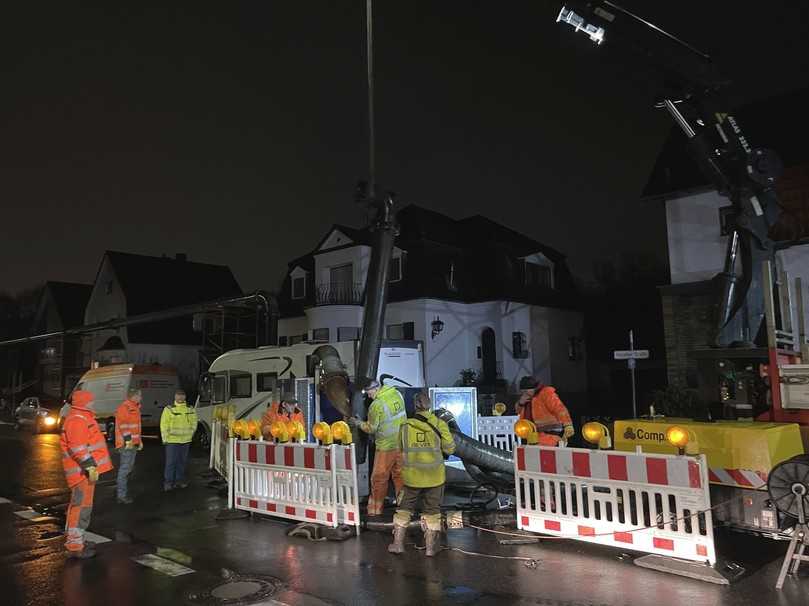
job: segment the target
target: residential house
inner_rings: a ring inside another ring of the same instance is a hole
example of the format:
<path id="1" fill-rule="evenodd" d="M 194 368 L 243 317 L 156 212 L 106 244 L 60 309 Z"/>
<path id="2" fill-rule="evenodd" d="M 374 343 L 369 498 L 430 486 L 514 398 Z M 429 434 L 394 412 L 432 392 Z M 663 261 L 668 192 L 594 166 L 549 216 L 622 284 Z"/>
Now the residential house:
<path id="1" fill-rule="evenodd" d="M 728 233 L 724 221 L 730 206 L 729 200 L 719 195 L 701 173 L 688 151 L 686 137 L 675 128 L 659 155 L 644 192 L 645 198 L 664 201 L 666 214 L 668 249 L 671 283 L 661 288 L 669 383 L 693 385 L 696 379 L 696 363 L 691 352 L 708 346 L 715 327 L 715 306 L 720 295 L 714 277 L 723 270 Z M 781 217 L 769 234 L 776 243 L 778 263 L 792 278 L 801 277 L 804 285 L 804 300 L 809 302 L 809 293 L 805 290 L 809 283 L 809 155 L 805 144 L 809 130 L 803 116 L 809 103 L 809 89 L 804 89 L 741 108 L 737 115 L 746 136 L 753 146 L 774 149 L 782 159 L 785 169 L 776 186 L 782 210 Z M 806 320 L 809 326 L 809 305 Z M 797 316 L 792 323 L 797 326 Z"/>
<path id="2" fill-rule="evenodd" d="M 58 399 L 63 398 L 90 365 L 83 355 L 80 337 L 63 336 L 37 342 L 38 351 L 36 377 L 38 383 L 36 391 L 43 396 Z M 42 291 L 32 329 L 32 334 L 52 333 L 82 325 L 86 306 L 92 289 L 92 285 L 62 282 L 48 281 Z"/>
<path id="3" fill-rule="evenodd" d="M 189 261 L 185 255 L 156 257 L 111 251 L 106 251 L 101 261 L 84 316 L 84 323 L 89 324 L 164 310 L 184 305 L 241 295 L 242 291 L 229 267 Z M 126 360 L 135 363 L 170 365 L 177 368 L 181 383 L 187 391 L 194 393 L 200 371 L 199 362 L 203 329 L 190 316 L 96 332 L 85 338 L 84 350 L 93 364 Z"/>
<path id="4" fill-rule="evenodd" d="M 576 294 L 563 254 L 533 239 L 478 215 L 458 220 L 412 204 L 397 212 L 399 227 L 389 277 L 389 298 L 385 320 L 385 337 L 392 340 L 405 339 L 422 341 L 424 347 L 426 380 L 429 385 L 453 386 L 461 380 L 461 371 L 474 370 L 481 390 L 514 389 L 522 375 L 532 374 L 553 385 L 570 400 L 583 402 L 587 390 L 582 315 L 576 308 Z M 360 337 L 366 281 L 371 251 L 371 231 L 334 224 L 309 254 L 291 261 L 279 297 L 279 345 L 303 341 L 330 342 L 355 340 Z"/>

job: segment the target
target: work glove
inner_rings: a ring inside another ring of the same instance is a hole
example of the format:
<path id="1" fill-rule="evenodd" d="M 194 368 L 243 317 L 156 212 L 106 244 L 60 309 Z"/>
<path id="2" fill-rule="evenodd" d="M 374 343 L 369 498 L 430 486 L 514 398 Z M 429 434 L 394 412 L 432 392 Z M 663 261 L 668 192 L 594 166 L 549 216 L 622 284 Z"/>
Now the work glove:
<path id="1" fill-rule="evenodd" d="M 127 440 L 125 440 L 124 444 L 124 448 L 127 449 L 132 449 L 133 447 L 133 443 L 131 439 Z"/>
<path id="2" fill-rule="evenodd" d="M 567 440 L 568 439 L 575 435 L 575 430 L 573 426 L 569 424 L 564 426 L 563 433 L 563 439 Z"/>
<path id="3" fill-rule="evenodd" d="M 346 420 L 347 424 L 352 428 L 356 428 L 360 426 L 361 422 L 361 420 L 357 417 L 355 416 L 351 416 L 353 417 L 348 417 Z"/>
<path id="4" fill-rule="evenodd" d="M 140 442 L 137 447 L 138 452 L 143 450 L 143 444 L 144 443 Z"/>
<path id="5" fill-rule="evenodd" d="M 96 466 L 92 466 L 85 468 L 85 471 L 90 483 L 96 483 L 99 478 L 99 474 Z"/>

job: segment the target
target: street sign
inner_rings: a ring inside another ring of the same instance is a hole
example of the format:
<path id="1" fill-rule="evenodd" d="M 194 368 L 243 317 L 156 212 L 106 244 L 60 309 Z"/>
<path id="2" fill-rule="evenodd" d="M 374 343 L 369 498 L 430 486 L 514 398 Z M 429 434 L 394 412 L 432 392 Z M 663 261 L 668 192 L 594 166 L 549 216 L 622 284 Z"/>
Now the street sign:
<path id="1" fill-rule="evenodd" d="M 614 353 L 614 359 L 619 360 L 642 359 L 647 359 L 651 356 L 649 350 L 615 350 Z"/>

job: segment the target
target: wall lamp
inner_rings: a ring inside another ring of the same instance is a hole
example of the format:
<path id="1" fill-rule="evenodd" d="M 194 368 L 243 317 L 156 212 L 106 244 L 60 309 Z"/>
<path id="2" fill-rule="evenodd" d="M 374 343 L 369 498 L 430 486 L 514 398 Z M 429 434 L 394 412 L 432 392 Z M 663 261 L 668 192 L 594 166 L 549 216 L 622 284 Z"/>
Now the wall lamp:
<path id="1" fill-rule="evenodd" d="M 439 334 L 443 331 L 444 326 L 444 322 L 438 317 L 440 316 L 436 316 L 435 320 L 432 321 L 431 326 L 431 338 L 434 339 Z"/>
<path id="2" fill-rule="evenodd" d="M 585 18 L 565 6 L 563 6 L 555 22 L 567 23 L 572 26 L 575 31 L 582 31 L 590 37 L 590 40 L 598 44 L 603 43 L 605 31 L 604 28 L 585 21 Z M 610 22 L 614 17 L 602 9 L 596 8 L 596 13 L 600 10 L 604 13 L 600 16 L 607 18 Z"/>

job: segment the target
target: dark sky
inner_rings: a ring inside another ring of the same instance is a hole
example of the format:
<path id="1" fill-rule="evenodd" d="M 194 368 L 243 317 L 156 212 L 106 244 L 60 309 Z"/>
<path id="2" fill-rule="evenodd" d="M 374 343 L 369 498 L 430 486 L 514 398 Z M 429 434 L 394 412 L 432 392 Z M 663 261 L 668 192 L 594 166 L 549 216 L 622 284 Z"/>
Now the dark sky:
<path id="1" fill-rule="evenodd" d="M 0 31 L 0 199 L 1 290 L 15 291 L 49 279 L 91 283 L 104 249 L 153 254 L 186 252 L 192 260 L 229 264 L 245 289 L 276 287 L 289 259 L 308 252 L 334 221 L 360 225 L 362 216 L 351 200 L 355 182 L 367 174 L 364 71 L 364 0 L 266 0 L 246 2 L 185 2 L 154 9 L 150 3 L 22 2 L 4 6 Z M 564 251 L 578 275 L 586 275 L 595 260 L 626 250 L 665 255 L 665 229 L 659 207 L 637 199 L 671 123 L 651 106 L 652 88 L 645 73 L 624 62 L 608 42 L 599 48 L 554 21 L 560 4 L 552 1 L 378 0 L 375 7 L 379 181 L 398 192 L 402 203 L 415 202 L 455 217 L 481 213 Z M 809 83 L 809 13 L 804 2 L 626 2 L 628 6 L 714 55 L 737 85 L 736 97 L 747 100 L 783 92 Z"/>

